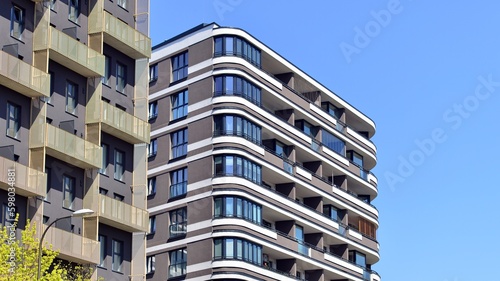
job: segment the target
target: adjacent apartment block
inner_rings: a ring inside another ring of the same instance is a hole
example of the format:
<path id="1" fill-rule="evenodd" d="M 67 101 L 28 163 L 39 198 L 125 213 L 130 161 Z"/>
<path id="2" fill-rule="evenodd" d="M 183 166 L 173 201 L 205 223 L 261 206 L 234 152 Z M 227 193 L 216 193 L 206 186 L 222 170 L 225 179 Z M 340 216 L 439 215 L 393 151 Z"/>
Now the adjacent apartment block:
<path id="1" fill-rule="evenodd" d="M 65 261 L 91 265 L 96 268 L 93 278 L 101 277 L 105 280 L 145 280 L 146 231 L 148 222 L 147 201 L 147 145 L 149 141 L 150 126 L 148 122 L 148 65 L 151 52 L 151 41 L 149 37 L 149 0 L 13 0 L 1 2 L 0 11 L 0 107 L 0 188 L 1 225 L 13 217 L 7 212 L 8 192 L 7 170 L 15 169 L 16 211 L 19 216 L 19 229 L 24 228 L 26 219 L 37 225 L 38 235 L 55 220 L 83 208 L 92 209 L 94 214 L 86 217 L 60 220 L 50 228 L 44 240 L 60 251 L 59 258 Z"/>
<path id="2" fill-rule="evenodd" d="M 148 200 L 149 222 L 146 256 L 147 280 L 290 280 L 381 281 L 380 277 L 371 267 L 379 261 L 379 245 L 377 241 L 378 211 L 371 203 L 377 196 L 377 179 L 370 171 L 376 164 L 376 148 L 370 139 L 375 133 L 375 124 L 371 119 L 244 30 L 222 27 L 213 23 L 200 25 L 154 47 L 150 64 L 149 122 L 151 126 L 151 141 L 148 148 Z"/>

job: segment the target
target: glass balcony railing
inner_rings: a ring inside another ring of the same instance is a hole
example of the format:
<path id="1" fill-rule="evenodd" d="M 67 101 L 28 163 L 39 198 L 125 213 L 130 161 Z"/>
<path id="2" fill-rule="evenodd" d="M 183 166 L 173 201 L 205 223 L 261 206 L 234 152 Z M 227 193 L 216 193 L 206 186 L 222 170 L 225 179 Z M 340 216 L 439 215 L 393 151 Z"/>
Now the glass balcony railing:
<path id="1" fill-rule="evenodd" d="M 170 225 L 169 228 L 169 236 L 172 237 L 181 236 L 186 234 L 187 232 L 187 222 L 183 222 L 179 223 L 175 223 Z"/>
<path id="2" fill-rule="evenodd" d="M 45 196 L 46 188 L 46 180 L 47 182 L 46 174 L 42 172 L 28 167 L 6 158 L 0 156 L 0 172 L 0 186 L 5 190 L 7 190 L 13 182 L 17 194 L 25 196 Z"/>
<path id="3" fill-rule="evenodd" d="M 169 266 L 168 274 L 168 278 L 172 278 L 181 276 L 186 275 L 187 270 L 187 262 L 180 262 L 182 263 L 177 263 Z"/>
<path id="4" fill-rule="evenodd" d="M 44 36 L 44 34 L 36 34 L 36 32 L 45 32 L 40 27 L 40 31 L 36 31 L 34 35 L 34 51 L 49 49 L 50 51 L 49 58 L 76 72 L 88 77 L 103 76 L 105 60 L 104 56 L 88 47 L 77 40 L 51 26 L 48 30 L 48 36 Z"/>
<path id="5" fill-rule="evenodd" d="M 151 39 L 148 37 L 106 11 L 101 10 L 92 13 L 89 19 L 89 34 L 104 32 L 104 42 L 114 48 L 135 59 L 144 58 L 151 58 Z"/>
<path id="6" fill-rule="evenodd" d="M 15 57 L 5 52 L 0 51 L 0 84 L 5 86 L 30 98 L 39 96 L 48 97 L 50 94 L 50 75 Z"/>
<path id="7" fill-rule="evenodd" d="M 89 103 L 87 107 L 87 124 L 89 123 L 102 122 L 102 130 L 107 133 L 133 144 L 144 143 L 149 143 L 150 139 L 150 123 L 139 118 L 106 102 L 101 101 L 97 103 Z"/>
<path id="8" fill-rule="evenodd" d="M 303 255 L 309 256 L 309 250 L 310 248 L 304 244 L 303 243 L 302 241 L 298 241 L 298 252 Z"/>
<path id="9" fill-rule="evenodd" d="M 45 123 L 41 124 L 35 124 L 30 131 L 30 148 L 47 147 L 47 154 L 53 157 L 82 168 L 101 168 L 102 154 L 100 146 L 94 144 L 52 125 Z"/>
<path id="10" fill-rule="evenodd" d="M 123 202 L 100 194 L 99 197 L 100 206 L 99 209 L 99 216 L 101 216 L 101 221 L 106 224 L 113 226 L 129 231 L 141 231 L 146 232 L 148 228 L 149 216 L 147 210 L 144 210 Z"/>
<path id="11" fill-rule="evenodd" d="M 187 193 L 187 181 L 186 181 L 170 185 L 170 198 L 173 198 L 178 196 L 183 195 Z"/>
<path id="12" fill-rule="evenodd" d="M 99 254 L 100 244 L 98 241 L 83 237 L 79 235 L 53 227 L 48 230 L 44 240 L 45 243 L 52 245 L 53 249 L 60 252 L 59 253 L 58 257 L 67 260 L 79 263 L 87 264 L 89 263 L 94 264 L 98 264 L 100 260 Z"/>
<path id="13" fill-rule="evenodd" d="M 283 160 L 283 168 L 287 173 L 292 174 L 293 174 L 293 164 L 292 164 L 285 160 Z"/>

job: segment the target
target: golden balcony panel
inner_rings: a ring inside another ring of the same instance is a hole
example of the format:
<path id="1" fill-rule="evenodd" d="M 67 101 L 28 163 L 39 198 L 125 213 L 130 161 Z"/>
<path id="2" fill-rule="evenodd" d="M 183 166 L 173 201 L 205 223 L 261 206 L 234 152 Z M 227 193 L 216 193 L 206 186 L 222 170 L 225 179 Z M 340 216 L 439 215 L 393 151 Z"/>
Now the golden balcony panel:
<path id="1" fill-rule="evenodd" d="M 87 106 L 86 124 L 101 122 L 102 124 L 102 131 L 133 144 L 145 143 L 149 143 L 150 139 L 149 132 L 150 134 L 150 124 L 147 122 L 112 105 L 102 101 L 95 103 L 89 103 Z"/>
<path id="2" fill-rule="evenodd" d="M 151 58 L 151 39 L 106 11 L 101 10 L 94 13 L 92 13 L 89 19 L 89 34 L 103 32 L 104 38 L 104 42 L 109 45 L 130 57 L 135 59 L 146 58 Z"/>
<path id="3" fill-rule="evenodd" d="M 6 190 L 13 184 L 16 189 L 15 193 L 26 197 L 45 196 L 46 192 L 46 187 L 47 181 L 46 174 L 42 172 L 28 167 L 6 158 L 0 157 L 0 174 L 0 188 Z"/>
<path id="4" fill-rule="evenodd" d="M 49 49 L 49 58 L 70 69 L 78 73 L 87 77 L 95 77 L 104 75 L 105 64 L 105 60 L 104 56 L 88 47 L 70 36 L 60 31 L 53 27 L 49 27 L 46 33 L 44 29 L 36 30 L 34 34 L 34 51 Z"/>
<path id="5" fill-rule="evenodd" d="M 99 209 L 100 222 L 129 232 L 146 232 L 148 228 L 149 216 L 147 210 L 141 209 L 118 200 L 99 194 L 99 201 L 100 204 Z"/>
<path id="6" fill-rule="evenodd" d="M 35 148 L 46 147 L 48 155 L 84 169 L 95 168 L 101 168 L 102 154 L 100 146 L 94 144 L 54 126 L 46 123 L 42 124 L 33 125 L 30 131 L 30 148 Z"/>
<path id="7" fill-rule="evenodd" d="M 43 243 L 51 245 L 53 250 L 59 251 L 58 258 L 82 264 L 98 264 L 100 261 L 99 252 L 100 246 L 100 242 L 66 231 L 53 227 L 48 230 Z"/>
<path id="8" fill-rule="evenodd" d="M 50 75 L 15 57 L 3 51 L 0 51 L 0 84 L 26 96 L 31 98 L 40 96 L 47 97 L 50 95 Z"/>

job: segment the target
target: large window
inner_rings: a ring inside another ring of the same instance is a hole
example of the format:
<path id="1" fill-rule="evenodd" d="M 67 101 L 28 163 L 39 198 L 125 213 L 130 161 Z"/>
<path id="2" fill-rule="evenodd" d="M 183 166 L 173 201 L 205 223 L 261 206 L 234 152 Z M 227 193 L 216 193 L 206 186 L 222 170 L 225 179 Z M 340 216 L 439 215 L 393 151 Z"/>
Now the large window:
<path id="1" fill-rule="evenodd" d="M 214 116 L 215 130 L 214 135 L 219 136 L 229 135 L 234 136 L 239 136 L 251 141 L 257 144 L 261 145 L 261 127 L 251 122 L 246 119 L 239 116 L 227 115 L 218 115 Z"/>
<path id="2" fill-rule="evenodd" d="M 262 246 L 248 241 L 244 239 L 236 238 L 224 238 L 220 239 L 214 239 L 214 260 L 227 259 L 232 259 L 241 260 L 255 264 L 260 266 L 262 263 Z"/>
<path id="3" fill-rule="evenodd" d="M 332 104 L 328 102 L 322 102 L 321 105 L 322 109 L 326 111 L 330 116 L 335 117 L 336 120 L 340 119 L 342 114 L 342 110 L 338 108 Z"/>
<path id="4" fill-rule="evenodd" d="M 77 103 L 78 99 L 78 85 L 72 82 L 68 81 L 67 80 L 66 87 L 66 112 L 68 112 L 72 114 L 76 114 Z"/>
<path id="5" fill-rule="evenodd" d="M 105 58 L 105 72 L 103 77 L 102 78 L 102 82 L 104 85 L 108 85 L 111 74 L 111 59 L 109 56 L 105 55 L 104 54 Z"/>
<path id="6" fill-rule="evenodd" d="M 187 260 L 187 248 L 182 248 L 184 249 L 180 249 L 169 252 L 169 256 L 170 264 L 169 269 L 168 278 L 171 278 L 181 276 L 186 274 Z"/>
<path id="7" fill-rule="evenodd" d="M 325 146 L 343 156 L 345 156 L 346 151 L 345 150 L 346 146 L 345 145 L 345 141 L 341 140 L 326 130 L 322 129 L 322 142 Z"/>
<path id="8" fill-rule="evenodd" d="M 126 75 L 126 66 L 120 63 L 117 63 L 116 66 L 116 91 L 125 94 L 125 90 L 127 82 Z"/>
<path id="9" fill-rule="evenodd" d="M 346 157 L 356 165 L 362 169 L 363 169 L 363 156 L 356 152 L 352 150 L 348 150 L 346 154 Z"/>
<path id="10" fill-rule="evenodd" d="M 158 78 L 158 65 L 157 63 L 155 64 L 150 65 L 149 70 L 149 82 L 152 82 L 157 80 Z"/>
<path id="11" fill-rule="evenodd" d="M 229 95 L 240 96 L 260 106 L 261 102 L 261 89 L 244 79 L 240 77 L 232 75 L 227 75 L 223 76 L 218 76 L 214 78 L 215 84 L 214 96 Z"/>
<path id="12" fill-rule="evenodd" d="M 123 252 L 123 243 L 122 241 L 114 240 L 113 238 L 112 243 L 112 270 L 115 271 L 122 272 Z"/>
<path id="13" fill-rule="evenodd" d="M 22 35 L 24 30 L 25 16 L 25 10 L 19 7 L 15 6 L 14 5 L 11 9 L 11 16 L 10 35 L 13 37 L 17 39 L 22 40 Z"/>
<path id="14" fill-rule="evenodd" d="M 7 118 L 6 131 L 6 135 L 14 138 L 18 138 L 19 134 L 21 120 L 21 110 L 20 106 L 8 102 L 7 105 Z"/>
<path id="15" fill-rule="evenodd" d="M 349 250 L 349 260 L 362 267 L 366 267 L 366 255 L 362 253 L 355 250 L 351 250 L 350 252 Z"/>
<path id="16" fill-rule="evenodd" d="M 154 234 L 156 231 L 156 216 L 150 216 L 149 220 L 148 233 L 149 234 Z"/>
<path id="17" fill-rule="evenodd" d="M 157 152 L 157 139 L 152 139 L 148 145 L 147 146 L 148 157 L 151 157 L 156 156 Z"/>
<path id="18" fill-rule="evenodd" d="M 129 0 L 117 0 L 117 2 L 118 6 L 123 7 L 121 8 L 127 9 L 127 1 Z"/>
<path id="19" fill-rule="evenodd" d="M 56 5 L 56 0 L 50 0 L 50 8 L 51 10 L 55 10 L 55 5 L 56 7 L 55 3 Z"/>
<path id="20" fill-rule="evenodd" d="M 148 178 L 148 195 L 147 193 L 148 197 L 150 195 L 154 195 L 156 192 L 156 177 L 151 177 L 153 178 Z"/>
<path id="21" fill-rule="evenodd" d="M 172 120 L 175 120 L 179 118 L 187 116 L 188 112 L 188 90 L 185 90 L 181 92 L 174 95 L 173 94 L 171 98 L 172 108 Z"/>
<path id="22" fill-rule="evenodd" d="M 158 102 L 156 101 L 154 101 L 149 103 L 149 119 L 152 119 L 157 117 L 158 115 Z"/>
<path id="23" fill-rule="evenodd" d="M 172 58 L 172 82 L 173 82 L 186 78 L 188 75 L 188 52 L 185 52 L 173 57 Z"/>
<path id="24" fill-rule="evenodd" d="M 103 267 L 107 266 L 106 265 L 105 263 L 106 257 L 106 250 L 107 240 L 106 236 L 102 235 L 100 235 L 98 236 L 98 240 L 100 243 L 100 261 L 98 266 Z"/>
<path id="25" fill-rule="evenodd" d="M 234 36 L 223 36 L 215 38 L 215 49 L 214 56 L 237 56 L 242 58 L 260 68 L 261 66 L 261 54 L 260 50 L 245 40 L 241 38 Z"/>
<path id="26" fill-rule="evenodd" d="M 115 149 L 114 158 L 114 178 L 121 181 L 124 177 L 125 165 L 125 153 L 119 150 Z"/>
<path id="27" fill-rule="evenodd" d="M 146 259 L 146 274 L 150 274 L 154 272 L 155 270 L 155 257 L 154 255 L 152 256 L 147 256 Z"/>
<path id="28" fill-rule="evenodd" d="M 262 206 L 244 198 L 236 197 L 231 197 L 219 197 L 214 199 L 214 217 L 235 217 L 244 219 L 258 224 L 262 224 Z"/>
<path id="29" fill-rule="evenodd" d="M 68 175 L 63 175 L 63 207 L 66 208 L 72 209 L 73 207 L 74 200 L 75 196 L 75 178 L 67 176 Z"/>
<path id="30" fill-rule="evenodd" d="M 109 146 L 106 144 L 102 143 L 101 145 L 102 151 L 102 166 L 100 170 L 100 173 L 106 175 L 107 173 L 107 167 L 109 163 Z"/>
<path id="31" fill-rule="evenodd" d="M 78 23 L 78 19 L 80 12 L 80 0 L 69 0 L 69 14 L 68 16 L 69 20 L 74 21 L 72 22 Z"/>
<path id="32" fill-rule="evenodd" d="M 331 219 L 338 222 L 342 222 L 343 216 L 344 218 L 345 211 L 337 208 L 335 206 L 329 205 L 324 205 L 323 208 L 323 214 L 330 218 Z"/>
<path id="33" fill-rule="evenodd" d="M 172 133 L 171 136 L 171 158 L 174 159 L 183 156 L 187 154 L 188 134 L 188 129 L 186 128 Z"/>
<path id="34" fill-rule="evenodd" d="M 185 235 L 187 231 L 187 208 L 185 207 L 183 208 L 182 208 L 170 211 L 170 220 L 169 233 L 170 237 L 174 237 L 178 236 Z"/>
<path id="35" fill-rule="evenodd" d="M 170 198 L 173 198 L 187 193 L 188 170 L 186 166 L 185 168 L 179 169 L 171 172 L 170 175 L 171 184 L 170 187 Z"/>
<path id="36" fill-rule="evenodd" d="M 317 127 L 312 126 L 310 123 L 304 120 L 297 120 L 295 123 L 295 127 L 296 127 L 303 131 L 305 135 L 312 137 L 313 139 L 316 135 L 318 131 Z"/>
<path id="37" fill-rule="evenodd" d="M 261 184 L 262 180 L 261 166 L 247 159 L 240 156 L 232 155 L 226 155 L 222 156 L 214 156 L 215 172 L 215 176 L 236 176 L 245 178 L 257 184 Z"/>

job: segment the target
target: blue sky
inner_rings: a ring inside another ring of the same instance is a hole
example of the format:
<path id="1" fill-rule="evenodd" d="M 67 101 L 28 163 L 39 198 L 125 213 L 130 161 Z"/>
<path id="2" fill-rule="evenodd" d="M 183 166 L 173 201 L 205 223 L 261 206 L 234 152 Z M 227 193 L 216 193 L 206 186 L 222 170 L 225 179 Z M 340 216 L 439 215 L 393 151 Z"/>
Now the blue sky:
<path id="1" fill-rule="evenodd" d="M 242 28 L 260 40 L 373 119 L 377 125 L 377 132 L 373 139 L 378 148 L 378 164 L 373 171 L 379 179 L 379 197 L 373 202 L 380 211 L 379 241 L 381 245 L 381 261 L 374 266 L 384 281 L 453 281 L 494 280 L 493 272 L 498 265 L 500 212 L 496 209 L 500 195 L 497 181 L 500 137 L 499 129 L 500 109 L 500 2 L 491 0 L 478 2 L 468 1 L 421 1 L 413 0 L 331 1 L 193 0 L 175 1 L 151 0 L 151 35 L 154 45 L 201 23 L 216 22 L 221 25 Z"/>

